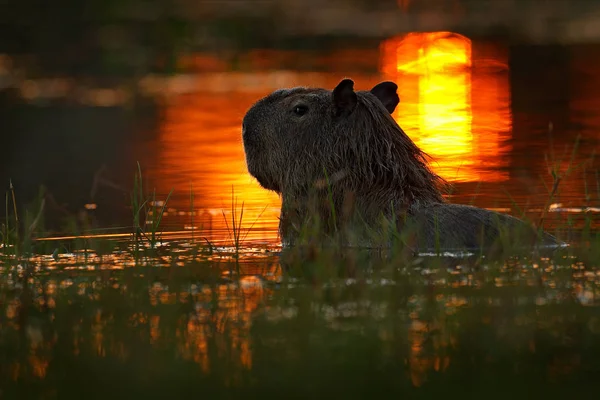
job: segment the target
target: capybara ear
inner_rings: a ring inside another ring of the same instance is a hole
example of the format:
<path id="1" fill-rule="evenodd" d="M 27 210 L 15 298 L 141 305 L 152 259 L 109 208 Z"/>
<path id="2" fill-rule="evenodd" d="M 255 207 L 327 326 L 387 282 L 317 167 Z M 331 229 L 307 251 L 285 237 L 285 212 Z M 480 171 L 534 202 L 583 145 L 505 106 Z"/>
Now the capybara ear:
<path id="1" fill-rule="evenodd" d="M 371 93 L 377 97 L 383 104 L 390 114 L 393 113 L 400 101 L 399 97 L 397 93 L 397 85 L 393 82 L 389 81 L 385 81 L 378 84 L 371 89 Z"/>
<path id="2" fill-rule="evenodd" d="M 352 113 L 356 105 L 357 101 L 357 96 L 354 90 L 354 82 L 350 79 L 343 79 L 336 87 L 333 91 L 333 100 L 335 111 L 336 116 L 346 115 Z"/>

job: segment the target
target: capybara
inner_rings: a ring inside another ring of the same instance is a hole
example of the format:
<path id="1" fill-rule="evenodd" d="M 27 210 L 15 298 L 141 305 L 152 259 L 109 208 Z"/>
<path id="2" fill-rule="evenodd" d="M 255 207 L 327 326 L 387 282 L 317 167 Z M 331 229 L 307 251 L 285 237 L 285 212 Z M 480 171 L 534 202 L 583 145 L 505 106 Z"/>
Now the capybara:
<path id="1" fill-rule="evenodd" d="M 343 79 L 333 90 L 301 87 L 278 90 L 256 102 L 243 117 L 242 134 L 248 172 L 265 188 L 276 192 L 282 196 L 279 232 L 284 246 L 298 243 L 300 239 L 318 240 L 323 243 L 325 238 L 336 238 L 347 245 L 370 246 L 389 246 L 397 237 L 420 251 L 435 249 L 474 249 L 496 245 L 503 238 L 518 244 L 527 238 L 546 245 L 563 244 L 546 232 L 539 232 L 526 222 L 509 215 L 471 206 L 448 203 L 443 196 L 449 185 L 428 167 L 426 156 L 403 131 L 391 115 L 399 103 L 396 84 L 388 81 L 379 83 L 369 91 L 355 91 L 352 79 Z"/>

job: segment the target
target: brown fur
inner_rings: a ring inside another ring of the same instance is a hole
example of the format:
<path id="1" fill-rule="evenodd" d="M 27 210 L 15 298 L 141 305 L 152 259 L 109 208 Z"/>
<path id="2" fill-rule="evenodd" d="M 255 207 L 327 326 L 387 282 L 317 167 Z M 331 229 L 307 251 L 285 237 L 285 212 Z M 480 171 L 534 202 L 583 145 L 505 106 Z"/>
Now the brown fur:
<path id="1" fill-rule="evenodd" d="M 381 232 L 382 218 L 404 227 L 401 216 L 411 216 L 421 229 L 431 230 L 433 214 L 445 221 L 442 236 L 448 236 L 447 244 L 470 245 L 481 232 L 482 223 L 487 236 L 493 237 L 498 232 L 489 229 L 491 217 L 499 214 L 473 207 L 449 205 L 441 195 L 448 184 L 428 167 L 425 155 L 404 132 L 391 116 L 399 101 L 394 82 L 382 82 L 369 91 L 354 91 L 352 80 L 345 79 L 332 91 L 319 88 L 300 87 L 277 91 L 261 99 L 249 109 L 243 120 L 243 140 L 248 170 L 264 188 L 275 191 L 282 196 L 280 231 L 284 244 L 293 244 L 307 226 L 313 226 L 312 237 L 317 238 L 323 234 L 344 233 L 346 241 L 365 244 L 367 231 Z M 431 248 L 433 233 L 420 234 L 417 247 Z M 470 229 L 462 234 L 453 233 L 458 223 L 464 223 Z M 511 223 L 519 220 L 503 215 L 500 218 Z"/>

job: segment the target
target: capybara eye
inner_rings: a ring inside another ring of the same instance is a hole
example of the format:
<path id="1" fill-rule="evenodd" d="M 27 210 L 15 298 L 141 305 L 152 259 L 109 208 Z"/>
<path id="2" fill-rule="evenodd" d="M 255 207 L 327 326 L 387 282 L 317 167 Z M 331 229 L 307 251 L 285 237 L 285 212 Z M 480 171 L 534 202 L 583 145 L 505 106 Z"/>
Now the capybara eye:
<path id="1" fill-rule="evenodd" d="M 303 105 L 297 105 L 299 106 L 295 106 L 293 110 L 296 115 L 301 116 L 307 113 L 308 111 L 308 107 Z"/>

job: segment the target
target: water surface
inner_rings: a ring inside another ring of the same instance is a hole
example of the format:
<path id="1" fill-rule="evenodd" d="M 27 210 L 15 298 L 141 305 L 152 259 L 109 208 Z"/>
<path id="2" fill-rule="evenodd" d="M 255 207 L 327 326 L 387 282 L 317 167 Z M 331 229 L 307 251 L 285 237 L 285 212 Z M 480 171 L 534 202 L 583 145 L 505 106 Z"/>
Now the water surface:
<path id="1" fill-rule="evenodd" d="M 517 214 L 513 201 L 535 220 L 548 202 L 548 187 L 553 186 L 546 159 L 569 159 L 576 137 L 581 137 L 572 164 L 586 163 L 562 181 L 546 222 L 550 229 L 564 223 L 566 215 L 579 225 L 588 216 L 596 229 L 596 212 L 582 213 L 582 207 L 599 207 L 597 164 L 592 158 L 599 143 L 600 59 L 589 47 L 551 48 L 507 48 L 501 44 L 467 40 L 459 36 L 411 35 L 386 41 L 376 53 L 355 51 L 331 56 L 320 71 L 280 70 L 272 59 L 292 65 L 294 54 L 254 53 L 249 58 L 250 70 L 195 73 L 170 77 L 145 77 L 139 85 L 159 100 L 131 110 L 118 104 L 126 89 L 75 92 L 89 103 L 51 103 L 39 96 L 45 84 L 29 80 L 24 87 L 25 102 L 1 98 L 7 156 L 1 159 L 2 179 L 12 178 L 19 200 L 34 197 L 40 183 L 46 185 L 48 220 L 57 236 L 73 225 L 83 231 L 87 224 L 123 234 L 117 243 L 109 235 L 54 241 L 27 262 L 3 258 L 0 270 L 0 398 L 104 398 L 115 395 L 150 398 L 170 396 L 247 397 L 385 397 L 392 393 L 425 398 L 439 397 L 551 398 L 598 393 L 600 343 L 598 247 L 496 261 L 429 257 L 406 258 L 403 254 L 353 251 L 346 253 L 277 253 L 278 195 L 262 189 L 246 171 L 240 127 L 244 113 L 253 102 L 277 88 L 304 85 L 332 88 L 346 75 L 355 79 L 357 89 L 368 89 L 385 78 L 398 83 L 401 102 L 393 116 L 409 136 L 432 157 L 431 167 L 456 186 L 449 199 Z M 146 190 L 155 189 L 159 203 L 173 189 L 162 224 L 172 240 L 152 250 L 144 245 L 138 259 L 127 236 L 132 230 L 128 197 L 139 160 Z M 238 217 L 244 204 L 242 250 L 231 247 L 232 202 Z"/>
<path id="2" fill-rule="evenodd" d="M 591 89 L 599 79 L 589 72 L 597 62 L 587 54 L 572 48 L 561 64 L 530 66 L 536 63 L 536 57 L 521 61 L 506 48 L 492 43 L 472 43 L 463 37 L 439 38 L 420 36 L 392 39 L 382 44 L 378 62 L 380 73 L 367 75 L 359 73 L 350 74 L 355 81 L 357 89 L 368 89 L 383 79 L 391 79 L 398 83 L 401 102 L 393 116 L 411 138 L 432 157 L 431 167 L 455 186 L 450 200 L 518 214 L 518 207 L 531 212 L 527 215 L 536 220 L 547 203 L 552 182 L 551 169 L 554 163 L 561 161 L 559 172 L 566 172 L 574 146 L 578 143 L 572 165 L 585 164 L 561 181 L 558 195 L 552 201 L 553 211 L 569 209 L 574 214 L 587 206 L 598 206 L 598 183 L 593 156 L 598 143 L 596 108 L 600 97 Z M 210 78 L 199 80 L 194 86 L 197 92 L 172 96 L 167 105 L 155 144 L 156 159 L 148 163 L 147 172 L 162 194 L 175 187 L 174 209 L 188 210 L 190 185 L 194 185 L 196 205 L 204 214 L 194 222 L 217 230 L 225 228 L 222 212 L 231 210 L 233 188 L 239 206 L 244 201 L 244 222 L 256 229 L 256 239 L 274 240 L 280 201 L 276 195 L 261 188 L 246 170 L 240 134 L 241 118 L 253 102 L 277 88 L 301 85 L 333 88 L 340 79 L 340 73 L 258 73 L 251 75 L 230 74 L 228 85 L 214 84 L 208 89 Z M 187 224 L 185 218 L 166 218 L 165 223 Z M 550 230 L 556 226 L 551 216 L 547 222 Z M 547 75 L 546 79 L 530 79 L 539 75 Z"/>
<path id="3" fill-rule="evenodd" d="M 138 86 L 157 95 L 158 104 L 134 112 L 110 103 L 124 97 L 124 92 L 96 91 L 80 98 L 103 100 L 105 107 L 83 107 L 77 104 L 63 105 L 11 105 L 5 109 L 10 156 L 3 159 L 3 180 L 12 179 L 22 199 L 31 199 L 42 183 L 52 195 L 50 218 L 83 210 L 95 216 L 100 227 L 129 225 L 131 212 L 127 210 L 137 160 L 141 165 L 148 190 L 155 188 L 159 199 L 164 199 L 172 188 L 174 192 L 163 225 L 168 230 L 200 230 L 216 240 L 229 237 L 225 222 L 233 202 L 244 206 L 243 226 L 253 228 L 248 237 L 275 244 L 279 199 L 277 195 L 262 189 L 246 171 L 240 129 L 242 117 L 254 101 L 278 88 L 301 85 L 333 88 L 344 75 L 354 78 L 357 89 L 368 89 L 385 78 L 397 81 L 401 102 L 393 116 L 413 140 L 431 156 L 431 167 L 455 186 L 450 201 L 473 203 L 479 206 L 518 214 L 521 207 L 535 220 L 547 203 L 552 182 L 550 166 L 562 159 L 559 171 L 565 172 L 578 135 L 580 140 L 571 164 L 581 166 L 562 180 L 552 204 L 552 211 L 567 211 L 580 222 L 582 206 L 598 207 L 599 188 L 593 156 L 598 145 L 599 61 L 590 47 L 546 48 L 510 48 L 500 43 L 473 41 L 459 35 L 433 34 L 414 34 L 382 42 L 379 52 L 347 51 L 313 63 L 328 66 L 328 72 L 277 70 L 277 66 L 294 55 L 256 52 L 246 58 L 249 70 L 180 75 L 169 78 L 145 77 Z M 39 93 L 44 85 L 29 82 L 22 91 L 30 96 L 33 86 Z M 546 223 L 551 230 L 558 224 L 553 213 Z"/>

